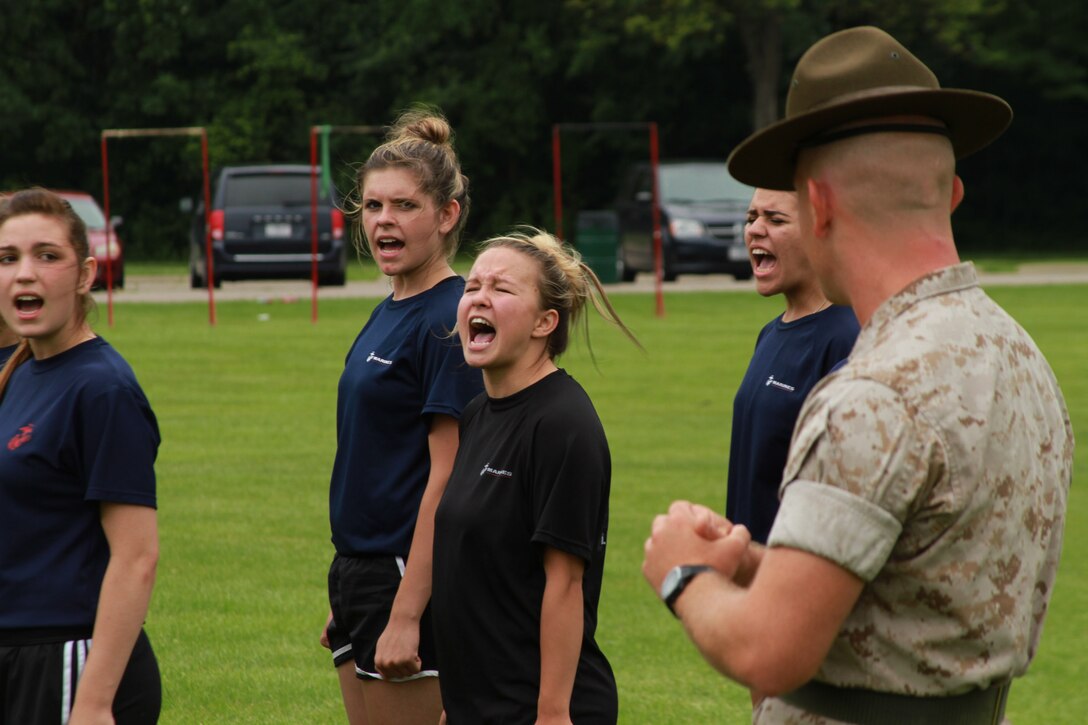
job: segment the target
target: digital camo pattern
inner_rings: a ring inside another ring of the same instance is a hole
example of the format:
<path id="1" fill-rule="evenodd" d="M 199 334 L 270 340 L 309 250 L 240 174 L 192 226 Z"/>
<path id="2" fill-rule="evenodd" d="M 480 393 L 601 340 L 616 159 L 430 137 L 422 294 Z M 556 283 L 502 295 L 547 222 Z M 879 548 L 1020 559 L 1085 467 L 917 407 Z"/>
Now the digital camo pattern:
<path id="1" fill-rule="evenodd" d="M 979 288 L 973 266 L 962 264 L 928 275 L 884 303 L 862 331 L 847 366 L 814 388 L 800 416 L 783 480 L 784 527 L 775 526 L 769 543 L 794 547 L 832 558 L 868 582 L 816 677 L 830 684 L 915 695 L 956 694 L 1023 674 L 1035 652 L 1057 569 L 1073 455 L 1072 430 L 1066 406 L 1050 367 L 1027 333 Z M 896 527 L 873 525 L 869 541 L 835 526 L 842 499 L 856 500 L 860 510 L 877 510 Z M 822 722 L 773 699 L 757 711 L 756 723 Z M 888 554 L 871 572 L 850 564 L 865 560 L 864 551 L 882 549 Z M 840 489 L 825 509 L 818 495 L 791 496 L 791 485 L 802 491 Z M 835 536 L 852 538 L 845 547 Z"/>

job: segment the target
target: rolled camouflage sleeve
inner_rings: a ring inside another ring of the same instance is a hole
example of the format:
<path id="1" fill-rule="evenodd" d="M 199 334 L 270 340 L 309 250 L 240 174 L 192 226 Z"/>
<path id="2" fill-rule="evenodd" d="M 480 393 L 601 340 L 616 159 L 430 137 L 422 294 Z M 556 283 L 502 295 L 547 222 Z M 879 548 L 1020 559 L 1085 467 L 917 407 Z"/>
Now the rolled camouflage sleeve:
<path id="1" fill-rule="evenodd" d="M 767 544 L 800 549 L 834 562 L 866 581 L 871 581 L 882 568 L 902 532 L 903 524 L 933 483 L 934 462 L 943 460 L 943 449 L 930 427 L 891 388 L 873 381 L 855 378 L 830 380 L 813 390 L 797 422 L 780 492 L 783 501 Z"/>

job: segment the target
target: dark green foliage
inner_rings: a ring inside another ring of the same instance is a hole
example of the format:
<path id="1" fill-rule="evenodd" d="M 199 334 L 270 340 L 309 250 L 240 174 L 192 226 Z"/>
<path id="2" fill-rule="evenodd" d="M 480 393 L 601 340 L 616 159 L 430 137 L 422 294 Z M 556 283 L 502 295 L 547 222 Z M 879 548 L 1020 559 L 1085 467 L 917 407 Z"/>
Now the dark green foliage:
<path id="1" fill-rule="evenodd" d="M 1084 241 L 1088 210 L 1079 163 L 1085 144 L 1087 14 L 1083 4 L 1057 0 L 927 0 L 906 4 L 884 0 L 538 0 L 393 1 L 339 2 L 332 0 L 7 0 L 0 21 L 0 190 L 34 184 L 102 191 L 100 132 L 108 128 L 207 127 L 212 169 L 228 163 L 309 160 L 309 128 L 315 124 L 384 125 L 415 101 L 436 104 L 450 117 L 475 200 L 466 238 L 479 239 L 521 223 L 553 227 L 551 132 L 554 123 L 657 121 L 663 157 L 724 156 L 753 126 L 755 52 L 767 40 L 781 41 L 780 100 L 796 57 L 817 37 L 839 27 L 876 22 L 895 34 L 932 66 L 945 85 L 986 89 L 1009 97 L 1018 116 L 1006 139 L 961 166 L 969 196 L 956 217 L 962 244 L 970 248 L 1016 246 L 1073 247 Z M 109 141 L 111 212 L 125 217 L 121 232 L 133 259 L 183 258 L 188 224 L 177 201 L 200 195 L 200 145 L 193 137 Z M 623 165 L 649 156 L 645 130 L 563 132 L 565 230 L 578 210 L 609 204 Z M 333 176 L 342 187 L 380 137 L 333 135 Z M 1027 211 L 1045 204 L 1064 212 L 1029 221 Z"/>

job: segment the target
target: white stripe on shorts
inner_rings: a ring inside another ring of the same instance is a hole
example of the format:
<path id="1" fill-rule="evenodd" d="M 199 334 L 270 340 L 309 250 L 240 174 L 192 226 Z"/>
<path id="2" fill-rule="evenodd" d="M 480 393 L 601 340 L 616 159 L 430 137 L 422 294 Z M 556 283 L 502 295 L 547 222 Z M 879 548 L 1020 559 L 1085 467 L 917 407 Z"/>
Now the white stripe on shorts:
<path id="1" fill-rule="evenodd" d="M 61 676 L 62 681 L 61 686 L 61 725 L 66 725 L 69 719 L 71 702 L 71 694 L 74 689 L 71 685 L 71 664 L 75 642 L 69 641 L 64 643 L 63 648 L 63 656 Z"/>
<path id="2" fill-rule="evenodd" d="M 429 677 L 438 677 L 440 673 L 436 670 L 423 670 L 413 675 L 402 678 L 385 678 L 380 673 L 374 672 L 370 672 L 356 666 L 356 674 L 370 679 L 383 680 L 396 683 L 399 682 L 406 682 Z"/>
<path id="3" fill-rule="evenodd" d="M 74 640 L 63 643 L 61 695 L 61 725 L 68 725 L 77 685 L 85 665 L 87 652 L 92 640 Z"/>
<path id="4" fill-rule="evenodd" d="M 400 574 L 403 579 L 403 575 L 404 577 L 406 567 L 404 559 L 400 556 L 396 556 L 395 558 Z"/>

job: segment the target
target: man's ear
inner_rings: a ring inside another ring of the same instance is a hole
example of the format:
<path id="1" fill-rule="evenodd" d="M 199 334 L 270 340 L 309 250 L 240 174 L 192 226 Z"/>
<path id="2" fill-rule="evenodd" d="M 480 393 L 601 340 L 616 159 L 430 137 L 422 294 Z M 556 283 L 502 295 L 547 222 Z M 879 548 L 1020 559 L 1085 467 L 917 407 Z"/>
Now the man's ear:
<path id="1" fill-rule="evenodd" d="M 829 235 L 831 225 L 833 204 L 831 192 L 826 183 L 818 181 L 809 177 L 806 181 L 806 188 L 813 221 L 812 234 L 817 238 L 823 238 Z"/>
<path id="2" fill-rule="evenodd" d="M 961 178 L 957 175 L 955 175 L 953 181 L 951 204 L 950 213 L 955 211 L 963 200 L 965 195 L 965 189 Z"/>
<path id="3" fill-rule="evenodd" d="M 550 309 L 541 313 L 533 330 L 531 336 L 534 338 L 547 337 L 553 333 L 558 325 L 559 317 L 558 310 Z"/>
<path id="4" fill-rule="evenodd" d="M 81 264 L 81 272 L 80 279 L 77 289 L 80 295 L 89 293 L 95 279 L 97 268 L 97 259 L 92 256 L 88 256 Z"/>

